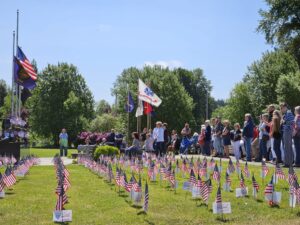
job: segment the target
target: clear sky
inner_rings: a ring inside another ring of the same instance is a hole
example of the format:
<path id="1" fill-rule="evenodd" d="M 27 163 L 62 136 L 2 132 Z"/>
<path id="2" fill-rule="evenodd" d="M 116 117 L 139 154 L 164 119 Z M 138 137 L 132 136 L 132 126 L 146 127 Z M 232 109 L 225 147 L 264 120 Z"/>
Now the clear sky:
<path id="1" fill-rule="evenodd" d="M 96 100 L 104 99 L 112 103 L 114 99 L 111 95 L 111 89 L 115 80 L 122 70 L 131 66 L 141 67 L 145 64 L 160 64 L 175 67 L 179 66 L 190 69 L 201 67 L 206 77 L 210 80 L 213 86 L 212 94 L 216 99 L 227 98 L 234 84 L 240 81 L 250 64 L 261 57 L 262 52 L 272 48 L 265 43 L 263 35 L 255 32 L 259 18 L 258 9 L 266 7 L 263 0 L 150 0 L 46 0 L 41 1 L 35 0 L 22 1 L 12 0 L 6 1 L 2 0 L 0 4 L 0 78 L 11 84 L 12 38 L 12 32 L 16 26 L 16 9 L 20 10 L 19 44 L 29 59 L 35 58 L 40 71 L 49 63 L 54 64 L 61 62 L 71 63 L 77 66 L 80 72 L 84 77 Z"/>

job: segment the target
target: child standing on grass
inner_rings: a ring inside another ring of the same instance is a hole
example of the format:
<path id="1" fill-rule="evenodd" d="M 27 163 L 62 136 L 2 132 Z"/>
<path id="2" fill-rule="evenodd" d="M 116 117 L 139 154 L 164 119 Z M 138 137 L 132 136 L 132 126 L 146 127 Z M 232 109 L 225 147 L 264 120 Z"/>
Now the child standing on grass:
<path id="1" fill-rule="evenodd" d="M 60 152 L 60 154 L 61 158 L 63 156 L 67 156 L 68 146 L 68 133 L 67 135 L 66 130 L 67 129 L 63 128 L 59 136 Z"/>

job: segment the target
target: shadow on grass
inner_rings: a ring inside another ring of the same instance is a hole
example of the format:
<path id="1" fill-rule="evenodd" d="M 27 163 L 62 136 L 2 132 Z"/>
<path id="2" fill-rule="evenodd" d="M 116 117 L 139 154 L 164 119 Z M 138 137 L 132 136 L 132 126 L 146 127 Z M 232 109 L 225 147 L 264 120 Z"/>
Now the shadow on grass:
<path id="1" fill-rule="evenodd" d="M 264 201 L 260 199 L 256 199 L 257 202 L 259 203 L 263 203 Z"/>
<path id="2" fill-rule="evenodd" d="M 297 212 L 296 216 L 299 217 L 300 217 L 300 212 Z M 0 215 L 1 215 L 1 214 L 0 213 Z"/>
<path id="3" fill-rule="evenodd" d="M 199 204 L 197 204 L 197 207 L 203 207 L 208 208 L 208 205 L 202 202 Z"/>
<path id="4" fill-rule="evenodd" d="M 216 218 L 216 220 L 224 223 L 230 222 L 230 220 L 225 218 L 223 217 L 225 216 L 220 216 Z M 232 221 L 231 220 L 231 222 L 232 222 Z"/>
<path id="5" fill-rule="evenodd" d="M 117 196 L 121 197 L 125 198 L 129 196 L 128 195 L 124 193 L 122 193 Z"/>
<path id="6" fill-rule="evenodd" d="M 131 205 L 131 207 L 137 209 L 141 209 L 143 207 L 139 205 Z"/>
<path id="7" fill-rule="evenodd" d="M 136 214 L 138 215 L 146 215 L 148 214 L 144 211 L 141 211 Z"/>
<path id="8" fill-rule="evenodd" d="M 55 224 L 68 225 L 69 225 L 69 222 L 54 222 Z"/>
<path id="9" fill-rule="evenodd" d="M 6 192 L 5 195 L 15 195 L 15 193 L 13 192 Z"/>
<path id="10" fill-rule="evenodd" d="M 155 223 L 150 221 L 146 219 L 144 221 L 150 225 L 155 225 Z"/>

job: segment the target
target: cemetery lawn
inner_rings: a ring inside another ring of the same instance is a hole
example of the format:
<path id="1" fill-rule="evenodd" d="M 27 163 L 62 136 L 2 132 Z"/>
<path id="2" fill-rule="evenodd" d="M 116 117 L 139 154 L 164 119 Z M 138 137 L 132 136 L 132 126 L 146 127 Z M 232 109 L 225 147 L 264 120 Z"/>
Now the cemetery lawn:
<path id="1" fill-rule="evenodd" d="M 35 155 L 37 157 L 53 157 L 57 154 L 59 154 L 60 150 L 58 149 L 54 149 L 34 148 L 30 148 L 30 154 Z M 72 157 L 71 156 L 72 153 L 76 153 L 78 152 L 77 149 L 68 149 L 68 157 Z"/>
<path id="2" fill-rule="evenodd" d="M 162 182 L 152 183 L 149 186 L 149 210 L 147 215 L 143 214 L 140 207 L 132 205 L 127 194 L 123 192 L 119 196 L 118 188 L 108 183 L 104 178 L 100 178 L 82 166 L 78 165 L 70 165 L 66 167 L 70 173 L 70 178 L 72 186 L 67 192 L 69 199 L 69 203 L 64 208 L 73 210 L 73 222 L 69 223 L 78 225 L 101 224 L 179 224 L 270 224 L 300 224 L 300 207 L 298 206 L 294 209 L 289 208 L 288 203 L 287 182 L 280 181 L 275 187 L 276 191 L 281 191 L 283 195 L 282 202 L 279 208 L 271 208 L 263 199 L 263 190 L 262 181 L 259 175 L 260 167 L 250 167 L 250 171 L 255 174 L 257 180 L 260 185 L 260 192 L 258 196 L 258 200 L 253 199 L 252 192 L 251 180 L 246 177 L 246 184 L 249 189 L 249 197 L 236 199 L 234 191 L 230 193 L 222 191 L 222 196 L 223 202 L 231 202 L 232 210 L 232 214 L 223 215 L 226 222 L 221 221 L 221 216 L 214 215 L 212 212 L 212 203 L 215 199 L 217 186 L 213 181 L 213 192 L 209 200 L 208 208 L 199 201 L 192 200 L 191 194 L 184 191 L 180 185 L 176 193 L 168 188 L 166 183 Z M 54 192 L 56 185 L 55 171 L 53 166 L 35 166 L 30 169 L 30 174 L 23 178 L 18 178 L 18 183 L 13 186 L 13 190 L 6 190 L 6 197 L 0 200 L 0 224 L 13 225 L 38 225 L 53 224 L 52 219 L 52 213 L 56 203 L 56 196 Z M 239 187 L 239 182 L 236 173 L 231 176 L 232 180 L 232 188 Z M 178 179 L 182 184 L 183 179 L 181 175 L 178 175 Z M 271 175 L 268 175 L 264 183 L 269 182 Z M 129 170 L 126 176 L 130 178 Z M 145 182 L 143 179 L 143 191 Z M 225 168 L 225 161 L 222 166 Z M 145 173 L 142 177 L 145 179 Z M 223 173 L 222 185 L 224 177 Z M 300 177 L 299 170 L 298 177 Z"/>

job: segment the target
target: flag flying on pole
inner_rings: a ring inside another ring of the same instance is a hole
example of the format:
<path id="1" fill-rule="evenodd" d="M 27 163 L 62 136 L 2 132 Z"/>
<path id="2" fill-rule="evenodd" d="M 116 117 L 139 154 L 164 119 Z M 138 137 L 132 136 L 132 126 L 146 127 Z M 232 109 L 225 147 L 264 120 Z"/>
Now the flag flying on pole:
<path id="1" fill-rule="evenodd" d="M 139 87 L 138 98 L 141 100 L 157 107 L 161 104 L 162 100 L 152 91 L 150 87 L 148 87 L 140 78 L 139 81 Z"/>
<path id="2" fill-rule="evenodd" d="M 140 100 L 138 100 L 138 106 L 136 112 L 136 117 L 142 116 L 143 114 L 143 102 Z"/>
<path id="3" fill-rule="evenodd" d="M 37 74 L 34 67 L 32 65 L 23 52 L 20 47 L 17 47 L 17 57 L 14 57 L 14 73 L 15 81 L 20 85 L 31 90 L 36 86 Z"/>
<path id="4" fill-rule="evenodd" d="M 134 108 L 134 102 L 132 96 L 130 92 L 128 92 L 126 103 L 125 107 L 125 111 L 128 112 L 132 112 Z"/>
<path id="5" fill-rule="evenodd" d="M 151 105 L 152 104 L 150 104 L 147 102 L 143 102 L 144 111 L 145 112 L 143 113 L 147 115 L 152 113 L 153 109 Z"/>

